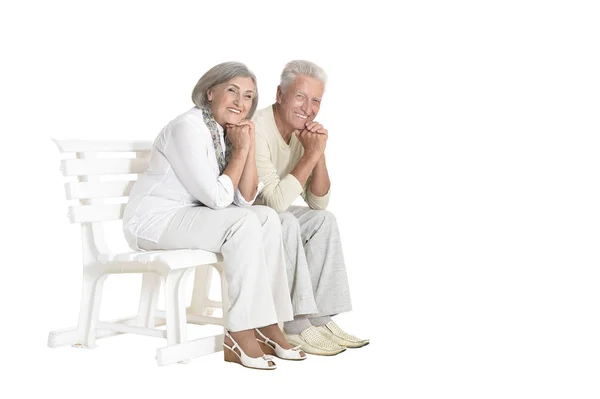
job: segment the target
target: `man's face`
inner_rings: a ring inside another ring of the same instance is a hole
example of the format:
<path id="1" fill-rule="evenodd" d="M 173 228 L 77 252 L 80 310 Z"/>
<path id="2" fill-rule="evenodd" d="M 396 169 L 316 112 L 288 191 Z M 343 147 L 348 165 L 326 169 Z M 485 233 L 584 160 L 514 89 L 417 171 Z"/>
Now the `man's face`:
<path id="1" fill-rule="evenodd" d="M 319 111 L 324 90 L 324 84 L 320 81 L 314 78 L 302 75 L 298 75 L 295 80 L 287 89 L 283 94 L 278 86 L 277 98 L 277 102 L 280 106 L 280 116 L 284 123 L 295 130 L 302 130 L 305 126 L 307 122 L 314 120 Z"/>

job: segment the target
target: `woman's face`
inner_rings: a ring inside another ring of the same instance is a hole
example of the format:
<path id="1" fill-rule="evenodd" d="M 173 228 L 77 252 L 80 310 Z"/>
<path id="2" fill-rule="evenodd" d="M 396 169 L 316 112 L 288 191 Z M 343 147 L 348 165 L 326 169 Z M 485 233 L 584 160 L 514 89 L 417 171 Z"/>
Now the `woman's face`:
<path id="1" fill-rule="evenodd" d="M 247 77 L 236 77 L 228 81 L 213 87 L 208 93 L 208 97 L 212 114 L 216 122 L 224 127 L 228 124 L 236 124 L 247 117 L 249 111 L 252 106 L 252 102 L 255 95 L 255 85 L 251 78 Z"/>

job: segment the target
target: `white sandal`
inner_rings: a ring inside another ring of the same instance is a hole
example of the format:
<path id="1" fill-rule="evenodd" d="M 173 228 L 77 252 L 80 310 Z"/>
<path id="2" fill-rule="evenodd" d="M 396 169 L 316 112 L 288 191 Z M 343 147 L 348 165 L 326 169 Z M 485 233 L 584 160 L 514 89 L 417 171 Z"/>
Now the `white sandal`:
<path id="1" fill-rule="evenodd" d="M 301 350 L 299 346 L 289 349 L 283 349 L 279 344 L 265 336 L 262 332 L 257 329 L 254 330 L 262 337 L 262 340 L 257 338 L 263 352 L 269 355 L 273 355 L 279 358 L 287 360 L 306 360 L 306 354 Z"/>
<path id="2" fill-rule="evenodd" d="M 233 347 L 228 346 L 226 343 L 223 343 L 224 349 L 224 360 L 227 362 L 232 362 L 240 364 L 245 367 L 254 369 L 269 370 L 274 370 L 277 366 L 273 361 L 273 357 L 266 354 L 258 358 L 254 358 L 247 356 L 241 348 L 228 332 L 226 332 L 226 336 L 233 342 Z M 239 353 L 235 350 L 238 349 L 240 353 Z"/>

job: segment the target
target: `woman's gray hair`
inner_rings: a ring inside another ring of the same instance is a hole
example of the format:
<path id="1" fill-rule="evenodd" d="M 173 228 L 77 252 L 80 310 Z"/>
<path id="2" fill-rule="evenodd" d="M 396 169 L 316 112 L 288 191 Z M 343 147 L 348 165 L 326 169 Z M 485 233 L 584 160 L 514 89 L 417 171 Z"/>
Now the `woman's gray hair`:
<path id="1" fill-rule="evenodd" d="M 209 70 L 199 79 L 192 92 L 192 100 L 195 105 L 200 108 L 210 108 L 210 103 L 208 100 L 208 92 L 214 87 L 220 84 L 228 81 L 236 77 L 246 77 L 251 78 L 255 86 L 254 94 L 251 107 L 246 118 L 249 119 L 253 116 L 258 104 L 258 93 L 256 76 L 243 63 L 237 62 L 224 62 L 213 67 Z"/>
<path id="2" fill-rule="evenodd" d="M 324 70 L 317 65 L 309 61 L 303 60 L 295 60 L 287 63 L 284 68 L 281 74 L 280 86 L 283 94 L 295 80 L 298 75 L 305 75 L 316 79 L 322 82 L 325 87 L 327 80 L 327 76 Z"/>

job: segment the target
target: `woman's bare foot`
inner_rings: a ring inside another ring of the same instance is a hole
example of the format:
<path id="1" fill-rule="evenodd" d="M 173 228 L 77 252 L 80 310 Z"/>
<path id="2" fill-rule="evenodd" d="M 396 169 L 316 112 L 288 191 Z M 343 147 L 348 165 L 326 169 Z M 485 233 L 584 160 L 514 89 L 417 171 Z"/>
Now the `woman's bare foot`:
<path id="1" fill-rule="evenodd" d="M 259 328 L 260 332 L 264 334 L 268 338 L 274 341 L 278 344 L 284 349 L 290 349 L 294 347 L 288 343 L 283 334 L 277 323 L 271 325 Z M 257 339 L 261 339 L 258 333 L 254 333 Z"/>
<path id="2" fill-rule="evenodd" d="M 258 343 L 254 334 L 254 329 L 235 332 L 230 332 L 231 337 L 237 342 L 246 355 L 250 357 L 257 358 L 262 357 L 264 354 Z M 226 335 L 224 341 L 229 347 L 233 347 L 233 342 Z"/>

